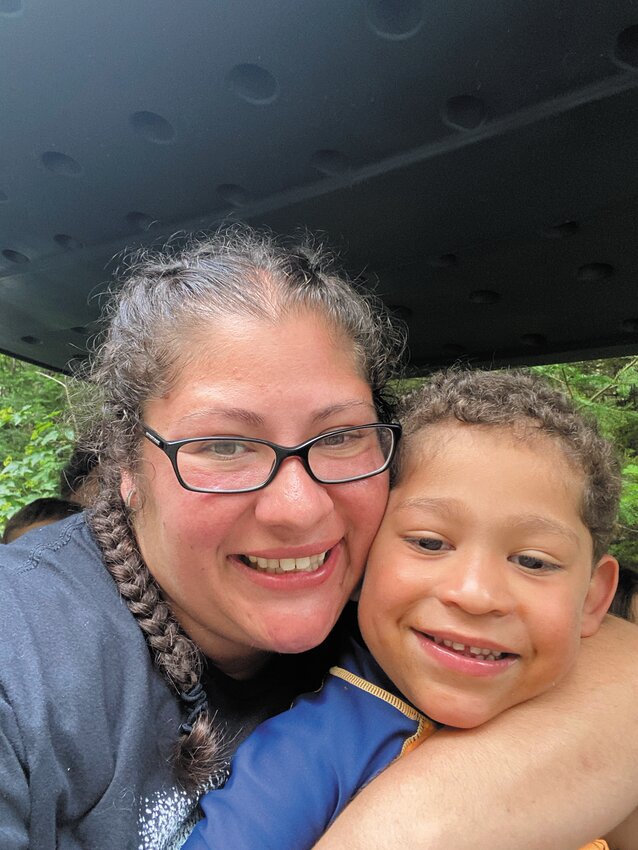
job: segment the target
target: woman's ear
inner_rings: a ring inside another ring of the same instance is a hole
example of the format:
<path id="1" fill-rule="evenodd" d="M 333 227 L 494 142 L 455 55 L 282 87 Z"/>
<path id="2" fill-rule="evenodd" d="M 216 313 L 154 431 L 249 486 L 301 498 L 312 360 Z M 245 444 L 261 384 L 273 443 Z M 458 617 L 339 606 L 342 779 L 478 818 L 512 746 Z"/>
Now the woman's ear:
<path id="1" fill-rule="evenodd" d="M 132 496 L 135 493 L 136 487 L 133 474 L 128 470 L 124 470 L 121 474 L 120 493 L 122 500 L 129 507 Z"/>
<path id="2" fill-rule="evenodd" d="M 617 560 L 609 554 L 605 554 L 594 568 L 586 598 L 584 604 L 581 625 L 581 637 L 587 637 L 593 635 L 598 629 L 613 599 L 617 587 L 619 566 Z"/>

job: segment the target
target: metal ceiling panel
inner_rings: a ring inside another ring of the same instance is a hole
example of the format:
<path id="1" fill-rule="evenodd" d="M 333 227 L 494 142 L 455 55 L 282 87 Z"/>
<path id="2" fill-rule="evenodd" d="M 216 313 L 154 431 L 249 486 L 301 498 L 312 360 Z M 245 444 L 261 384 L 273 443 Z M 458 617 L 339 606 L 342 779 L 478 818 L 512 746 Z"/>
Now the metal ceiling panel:
<path id="1" fill-rule="evenodd" d="M 480 3 L 458 0 L 213 0 L 109 0 L 0 0 L 0 349 L 61 370 L 84 352 L 119 253 L 126 248 L 239 218 L 287 233 L 304 226 L 321 232 L 408 323 L 413 367 L 418 370 L 465 356 L 481 363 L 530 362 L 638 351 L 638 2 L 583 3 L 573 0 Z"/>

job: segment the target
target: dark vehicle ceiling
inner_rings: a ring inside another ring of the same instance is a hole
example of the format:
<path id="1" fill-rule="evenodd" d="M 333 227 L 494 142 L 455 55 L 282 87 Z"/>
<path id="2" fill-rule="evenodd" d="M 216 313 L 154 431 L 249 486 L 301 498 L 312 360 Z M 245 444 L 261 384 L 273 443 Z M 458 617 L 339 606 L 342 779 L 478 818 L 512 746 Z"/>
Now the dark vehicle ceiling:
<path id="1" fill-rule="evenodd" d="M 286 234 L 301 226 L 322 232 L 350 270 L 360 271 L 410 327 L 412 364 L 417 370 L 464 356 L 482 363 L 535 362 L 638 352 L 638 2 L 563 0 L 201 0 L 0 0 L 0 44 L 2 139 L 0 158 L 0 350 L 59 370 L 82 355 L 99 311 L 100 298 L 123 249 L 239 218 Z"/>

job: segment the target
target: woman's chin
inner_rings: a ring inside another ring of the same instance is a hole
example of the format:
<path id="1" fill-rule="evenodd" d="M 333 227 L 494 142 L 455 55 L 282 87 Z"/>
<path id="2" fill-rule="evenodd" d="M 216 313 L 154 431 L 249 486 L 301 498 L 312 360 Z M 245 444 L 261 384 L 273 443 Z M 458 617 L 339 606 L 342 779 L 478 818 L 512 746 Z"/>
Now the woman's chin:
<path id="1" fill-rule="evenodd" d="M 275 624 L 269 624 L 266 642 L 272 651 L 284 654 L 294 654 L 304 652 L 317 646 L 325 640 L 334 626 L 338 615 L 338 611 L 334 617 L 326 617 L 325 613 L 313 616 L 299 615 L 293 615 L 285 618 Z"/>

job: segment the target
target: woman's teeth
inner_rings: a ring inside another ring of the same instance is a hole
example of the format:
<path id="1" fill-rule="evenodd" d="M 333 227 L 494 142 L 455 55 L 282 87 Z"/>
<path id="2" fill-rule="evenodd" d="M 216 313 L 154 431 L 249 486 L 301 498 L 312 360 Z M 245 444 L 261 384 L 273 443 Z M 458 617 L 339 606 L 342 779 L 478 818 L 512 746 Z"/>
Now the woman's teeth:
<path id="1" fill-rule="evenodd" d="M 446 647 L 462 654 L 479 658 L 482 660 L 499 660 L 504 657 L 507 653 L 497 651 L 489 648 L 485 648 L 474 646 L 468 646 L 462 643 L 439 638 L 435 636 L 430 636 L 435 643 Z"/>
<path id="2" fill-rule="evenodd" d="M 299 572 L 314 572 L 323 564 L 327 555 L 327 550 L 322 553 L 305 557 L 297 558 L 267 559 L 250 555 L 244 556 L 249 565 L 260 570 L 272 573 Z"/>

